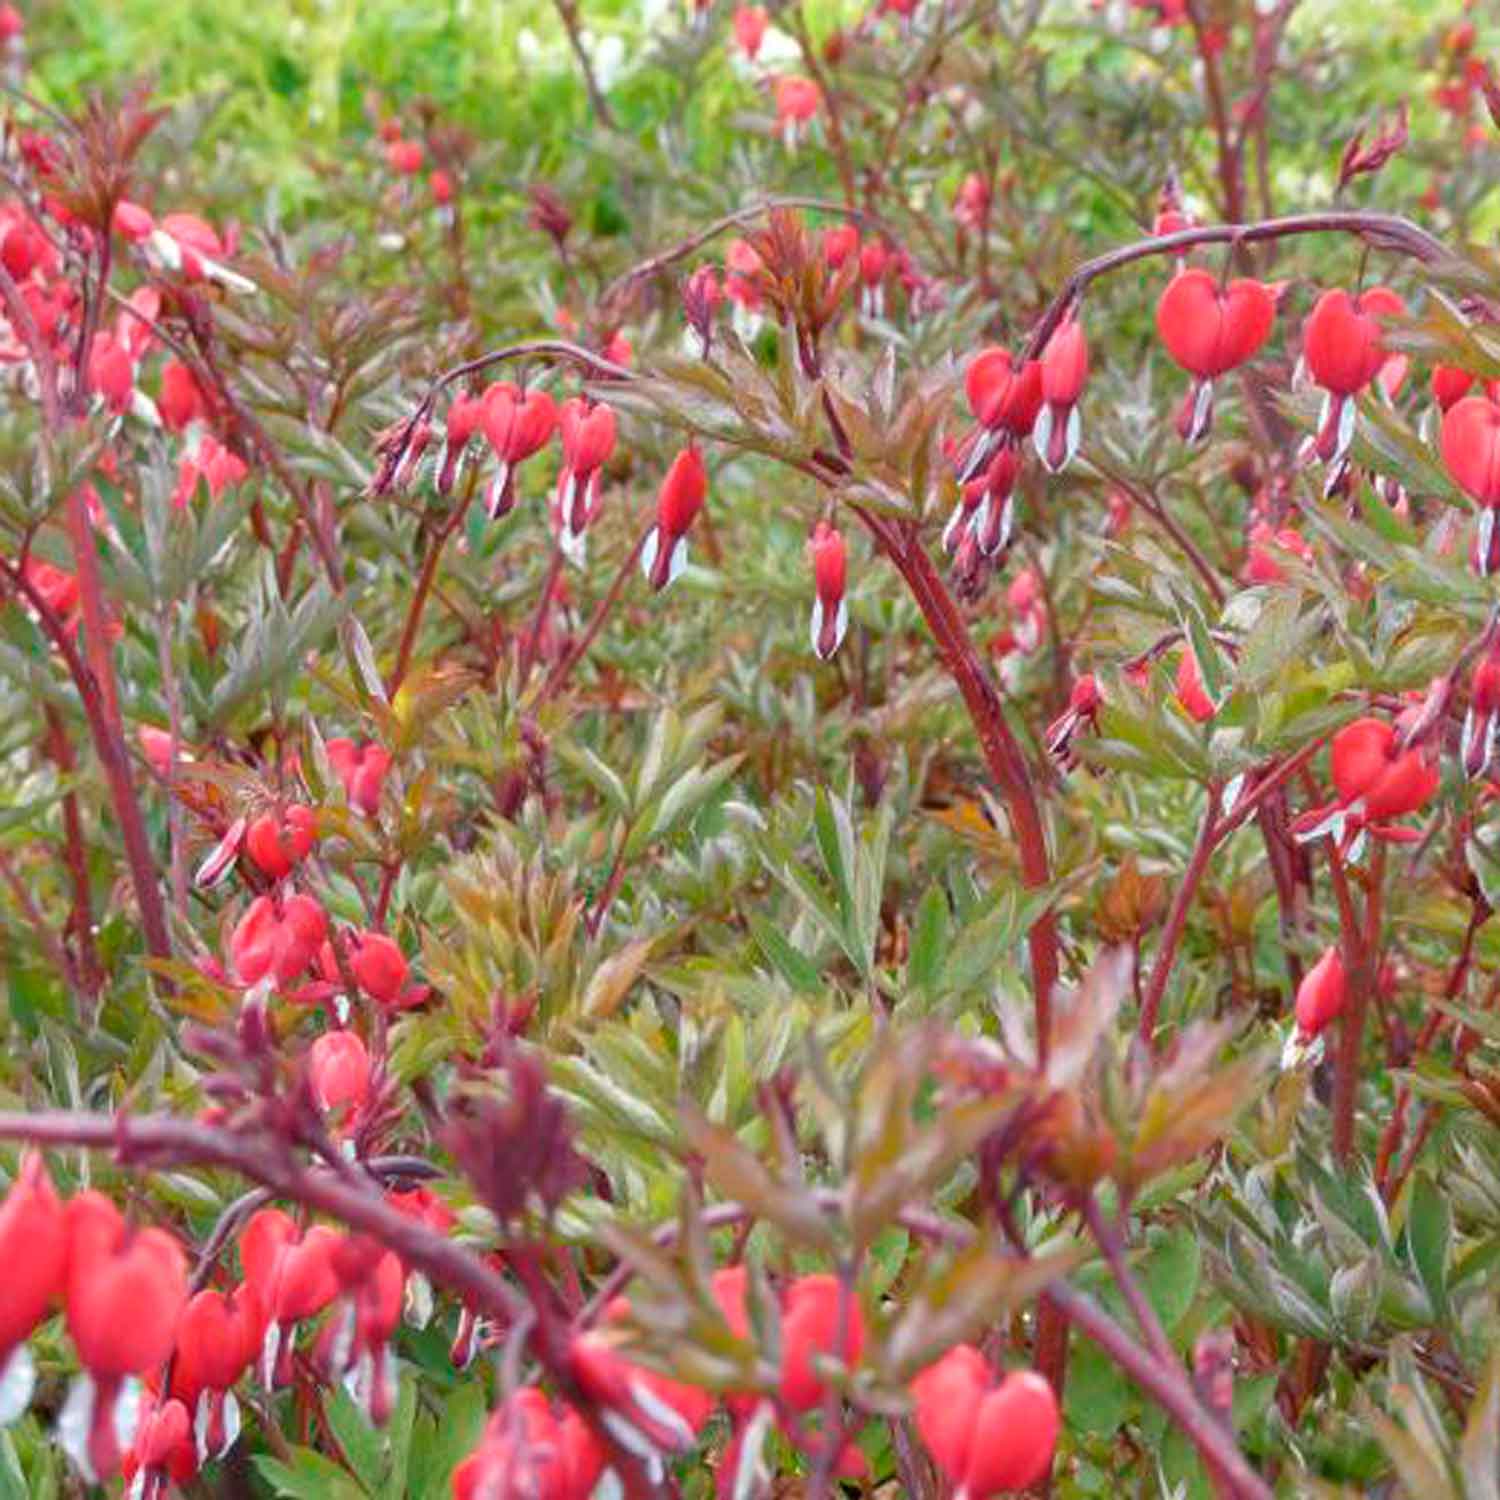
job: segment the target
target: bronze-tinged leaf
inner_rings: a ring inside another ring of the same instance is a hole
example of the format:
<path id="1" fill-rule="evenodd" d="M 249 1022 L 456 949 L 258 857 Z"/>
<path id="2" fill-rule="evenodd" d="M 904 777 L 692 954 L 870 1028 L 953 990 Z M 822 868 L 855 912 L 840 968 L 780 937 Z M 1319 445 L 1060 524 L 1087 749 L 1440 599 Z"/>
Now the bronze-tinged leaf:
<path id="1" fill-rule="evenodd" d="M 1223 1044 L 1225 1032 L 1221 1026 L 1197 1027 L 1179 1043 L 1179 1056 L 1155 1078 L 1141 1111 L 1138 1125 L 1121 1171 L 1122 1180 L 1138 1187 L 1170 1167 L 1197 1156 L 1228 1135 L 1239 1115 L 1261 1089 L 1270 1055 L 1260 1051 L 1215 1068 L 1211 1060 Z"/>
<path id="2" fill-rule="evenodd" d="M 903 1304 L 880 1347 L 869 1359 L 893 1382 L 904 1383 L 955 1344 L 974 1339 L 1039 1295 L 1050 1283 L 1067 1274 L 1089 1256 L 1085 1246 L 1070 1246 L 1024 1259 L 988 1241 L 978 1241 L 947 1259 L 934 1261 L 925 1281 Z"/>
<path id="3" fill-rule="evenodd" d="M 703 1158 L 706 1178 L 723 1196 L 743 1204 L 753 1216 L 777 1226 L 792 1242 L 827 1252 L 836 1246 L 835 1223 L 821 1207 L 809 1186 L 777 1178 L 733 1133 L 710 1121 L 694 1104 L 684 1103 L 681 1112 L 684 1130 L 691 1148 Z"/>
<path id="4" fill-rule="evenodd" d="M 616 1011 L 638 978 L 655 945 L 653 938 L 635 938 L 600 963 L 591 976 L 584 993 L 581 1007 L 584 1018 L 590 1021 L 604 1019 Z"/>
<path id="5" fill-rule="evenodd" d="M 1109 943 L 1118 944 L 1132 941 L 1158 924 L 1164 915 L 1167 902 L 1166 880 L 1160 875 L 1143 875 L 1134 853 L 1126 857 L 1099 899 L 1096 924 L 1102 938 Z"/>

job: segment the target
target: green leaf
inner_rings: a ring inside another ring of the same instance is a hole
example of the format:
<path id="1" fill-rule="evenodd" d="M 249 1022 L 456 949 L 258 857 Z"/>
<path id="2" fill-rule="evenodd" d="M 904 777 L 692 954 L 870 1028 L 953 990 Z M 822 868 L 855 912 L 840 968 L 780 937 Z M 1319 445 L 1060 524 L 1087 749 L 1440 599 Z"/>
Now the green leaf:
<path id="1" fill-rule="evenodd" d="M 478 1443 L 487 1418 L 485 1390 L 481 1379 L 471 1378 L 462 1382 L 443 1398 L 440 1420 L 424 1412 L 414 1423 L 406 1480 L 407 1494 L 414 1500 L 448 1500 L 452 1471 Z"/>
<path id="2" fill-rule="evenodd" d="M 1171 1333 L 1187 1314 L 1197 1293 L 1201 1275 L 1201 1249 L 1197 1233 L 1187 1225 L 1156 1237 L 1140 1264 L 1139 1274 L 1148 1298 L 1166 1330 Z"/>
<path id="3" fill-rule="evenodd" d="M 1064 1404 L 1067 1424 L 1079 1433 L 1112 1439 L 1123 1426 L 1136 1399 L 1133 1384 L 1113 1360 L 1091 1341 L 1079 1340 L 1070 1354 Z"/>
<path id="4" fill-rule="evenodd" d="M 335 1463 L 310 1449 L 300 1447 L 292 1449 L 292 1461 L 289 1465 L 264 1455 L 255 1455 L 253 1461 L 262 1478 L 271 1485 L 276 1495 L 291 1500 L 362 1500 L 368 1493 Z"/>
<path id="5" fill-rule="evenodd" d="M 1439 1189 L 1429 1174 L 1424 1169 L 1415 1175 L 1406 1222 L 1406 1238 L 1417 1271 L 1430 1300 L 1436 1317 L 1443 1318 L 1446 1313 L 1449 1263 L 1454 1229 L 1451 1202 Z"/>
<path id="6" fill-rule="evenodd" d="M 816 965 L 790 942 L 781 930 L 773 924 L 752 913 L 749 917 L 749 926 L 758 948 L 773 967 L 795 990 L 807 994 L 818 994 L 825 988 L 825 983 Z"/>
<path id="7" fill-rule="evenodd" d="M 949 915 L 948 900 L 940 885 L 929 886 L 919 905 L 911 937 L 907 969 L 907 984 L 914 988 L 930 991 L 934 989 L 946 958 Z"/>

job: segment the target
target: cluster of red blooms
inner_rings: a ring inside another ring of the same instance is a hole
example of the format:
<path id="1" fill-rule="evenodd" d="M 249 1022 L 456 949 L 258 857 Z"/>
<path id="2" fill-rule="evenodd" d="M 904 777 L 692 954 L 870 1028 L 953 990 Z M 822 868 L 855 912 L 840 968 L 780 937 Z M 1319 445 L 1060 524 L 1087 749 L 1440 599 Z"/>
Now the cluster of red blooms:
<path id="1" fill-rule="evenodd" d="M 141 384 L 142 369 L 158 341 L 153 327 L 169 297 L 201 283 L 239 292 L 253 291 L 255 286 L 226 265 L 236 246 L 197 215 L 176 212 L 158 219 L 140 205 L 122 199 L 114 210 L 113 231 L 138 252 L 138 263 L 151 279 L 133 294 L 112 325 L 98 330 L 90 346 L 83 381 L 102 409 L 119 419 L 128 415 L 183 437 L 175 501 L 180 507 L 189 503 L 201 481 L 215 498 L 247 477 L 247 464 L 213 430 L 213 406 L 190 369 L 174 358 L 161 365 L 159 392 L 154 401 Z M 35 208 L 13 198 L 0 204 L 0 261 L 14 280 L 37 335 L 49 345 L 59 370 L 71 369 L 83 307 L 77 290 L 66 274 L 60 246 L 84 247 L 93 234 L 59 199 L 44 192 Z M 21 146 L 43 187 L 56 170 L 51 143 L 43 136 L 25 136 Z M 25 365 L 34 357 L 30 345 L 8 321 L 0 323 L 0 361 Z M 100 459 L 100 472 L 110 478 L 117 468 L 112 450 Z"/>
<path id="2" fill-rule="evenodd" d="M 373 1241 L 319 1224 L 302 1229 L 279 1208 L 254 1213 L 236 1236 L 243 1279 L 230 1290 L 191 1290 L 181 1245 L 163 1229 L 130 1227 L 109 1200 L 92 1190 L 62 1202 L 38 1156 L 29 1155 L 0 1208 L 0 1254 L 13 1269 L 0 1300 L 0 1421 L 12 1419 L 30 1400 L 34 1376 L 25 1341 L 60 1302 L 81 1369 L 60 1419 L 60 1439 L 85 1477 L 101 1480 L 123 1470 L 135 1494 L 154 1498 L 230 1448 L 241 1429 L 234 1387 L 253 1369 L 267 1393 L 292 1384 L 298 1329 L 323 1317 L 309 1360 L 321 1379 L 343 1381 L 377 1424 L 388 1419 L 395 1401 L 396 1365 L 390 1346 L 406 1306 L 431 1305 L 397 1255 Z M 941 1470 L 973 1500 L 1026 1487 L 1048 1470 L 1058 1431 L 1058 1409 L 1050 1387 L 1034 1375 L 1016 1373 L 999 1380 L 976 1350 L 961 1345 L 918 1376 L 911 1386 L 917 1426 Z M 716 1408 L 715 1396 L 627 1359 L 629 1305 L 621 1298 L 607 1306 L 602 1324 L 573 1337 L 568 1372 L 590 1401 L 601 1429 L 660 1477 L 666 1458 L 690 1451 Z M 812 1443 L 806 1422 L 824 1406 L 829 1365 L 857 1366 L 866 1339 L 861 1309 L 830 1275 L 807 1275 L 791 1283 L 780 1298 L 781 1360 L 774 1397 L 732 1392 L 724 1398 L 735 1433 L 721 1469 L 721 1493 L 733 1493 L 743 1437 L 754 1421 L 775 1418 L 793 1442 Z M 477 1449 L 452 1476 L 455 1500 L 533 1494 L 587 1500 L 608 1461 L 599 1432 L 534 1388 L 523 1388 L 496 1410 Z M 733 1337 L 751 1339 L 747 1270 L 742 1264 L 714 1274 L 712 1292 Z M 442 1235 L 456 1227 L 453 1213 L 426 1189 L 386 1194 L 391 1206 Z M 475 1339 L 468 1312 L 453 1357 L 466 1364 Z M 838 1461 L 840 1473 L 860 1473 L 863 1461 L 851 1443 Z"/>
<path id="3" fill-rule="evenodd" d="M 1059 1428 L 1058 1407 L 1050 1385 L 1032 1373 L 1014 1373 L 999 1381 L 977 1350 L 960 1345 L 917 1377 L 910 1386 L 917 1427 L 938 1465 L 959 1491 L 976 1500 L 1030 1486 L 1049 1468 Z M 781 1360 L 774 1398 L 729 1391 L 723 1398 L 734 1432 L 718 1471 L 718 1494 L 740 1493 L 743 1468 L 754 1460 L 744 1441 L 752 1428 L 770 1417 L 796 1446 L 817 1442 L 804 1423 L 825 1404 L 827 1364 L 858 1365 L 866 1335 L 858 1301 L 845 1299 L 836 1277 L 809 1274 L 789 1284 L 781 1298 Z M 659 1483 L 667 1458 L 691 1452 L 718 1404 L 712 1394 L 626 1359 L 628 1304 L 619 1298 L 606 1309 L 603 1324 L 576 1337 L 570 1353 L 571 1374 L 598 1411 L 601 1428 L 618 1444 L 641 1460 Z M 515 1391 L 493 1414 L 480 1445 L 453 1476 L 454 1500 L 495 1500 L 531 1493 L 554 1500 L 588 1500 L 608 1461 L 600 1437 L 569 1406 L 555 1405 L 536 1387 Z M 715 1272 L 711 1289 L 723 1319 L 736 1339 L 752 1338 L 744 1265 Z M 853 1476 L 863 1472 L 863 1458 L 850 1442 L 837 1460 L 837 1473 Z"/>
<path id="4" fill-rule="evenodd" d="M 264 1209 L 247 1220 L 237 1237 L 243 1279 L 229 1291 L 190 1288 L 184 1250 L 164 1229 L 131 1227 L 105 1196 L 89 1190 L 63 1202 L 37 1155 L 28 1156 L 0 1209 L 0 1252 L 12 1270 L 0 1299 L 0 1422 L 12 1419 L 29 1403 L 34 1376 L 25 1341 L 59 1303 L 81 1370 L 59 1417 L 59 1439 L 82 1474 L 92 1482 L 123 1472 L 134 1495 L 151 1499 L 192 1478 L 204 1462 L 227 1453 L 240 1432 L 240 1409 L 232 1390 L 255 1366 L 267 1392 L 291 1384 L 297 1326 L 329 1312 L 311 1352 L 312 1366 L 328 1381 L 343 1381 L 377 1423 L 393 1410 L 397 1373 L 389 1344 L 400 1322 L 409 1275 L 398 1257 L 375 1242 L 315 1224 L 304 1232 L 280 1209 Z M 386 1195 L 391 1206 L 444 1232 L 455 1223 L 451 1212 L 424 1189 Z"/>
<path id="5" fill-rule="evenodd" d="M 413 179 L 422 171 L 427 159 L 427 153 L 421 142 L 405 137 L 398 121 L 387 118 L 381 122 L 378 131 L 386 166 L 399 179 Z M 442 167 L 434 167 L 428 174 L 427 185 L 433 203 L 441 215 L 449 215 L 455 196 L 455 186 L 452 175 Z"/>

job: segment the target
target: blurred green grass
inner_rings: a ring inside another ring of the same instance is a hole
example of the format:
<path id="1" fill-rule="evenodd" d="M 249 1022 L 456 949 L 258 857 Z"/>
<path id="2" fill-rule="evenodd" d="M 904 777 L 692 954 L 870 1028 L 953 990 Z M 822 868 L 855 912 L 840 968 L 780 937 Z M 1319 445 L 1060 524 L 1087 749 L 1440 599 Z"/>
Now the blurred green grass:
<path id="1" fill-rule="evenodd" d="M 37 94 L 62 106 L 74 106 L 86 91 L 149 75 L 162 102 L 181 107 L 174 149 L 156 156 L 169 188 L 180 170 L 196 171 L 215 188 L 292 214 L 319 198 L 319 164 L 370 126 L 369 99 L 408 118 L 416 101 L 430 101 L 443 121 L 466 129 L 483 147 L 480 170 L 501 187 L 582 164 L 600 187 L 615 171 L 590 125 L 588 100 L 552 0 L 172 0 L 35 0 L 29 7 Z M 749 94 L 724 63 L 718 40 L 694 35 L 686 25 L 687 0 L 578 0 L 617 120 L 642 151 L 633 168 L 686 174 L 710 188 L 741 138 Z M 1278 106 L 1314 113 L 1274 128 L 1280 197 L 1327 193 L 1329 130 L 1341 139 L 1363 119 L 1410 96 L 1415 137 L 1443 134 L 1417 68 L 1440 23 L 1459 13 L 1455 0 L 1303 0 L 1296 19 L 1297 47 L 1322 53 L 1335 88 L 1278 93 Z M 1087 0 L 1050 0 L 1045 13 L 1054 79 L 1101 64 Z M 814 31 L 823 33 L 862 14 L 872 0 L 806 0 Z M 1500 25 L 1480 15 L 1481 43 L 1500 44 Z M 1407 189 L 1408 164 L 1398 163 L 1392 185 Z M 714 0 L 726 14 L 735 0 Z"/>

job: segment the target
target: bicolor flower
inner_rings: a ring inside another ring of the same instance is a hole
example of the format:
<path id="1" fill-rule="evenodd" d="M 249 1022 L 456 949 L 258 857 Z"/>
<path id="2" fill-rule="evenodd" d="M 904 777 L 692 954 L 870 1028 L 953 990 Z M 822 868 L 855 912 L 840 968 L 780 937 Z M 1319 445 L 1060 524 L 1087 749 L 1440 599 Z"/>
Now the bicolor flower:
<path id="1" fill-rule="evenodd" d="M 199 1463 L 224 1456 L 237 1440 L 241 1427 L 240 1407 L 232 1389 L 253 1364 L 263 1336 L 266 1317 L 254 1288 L 244 1283 L 228 1295 L 211 1288 L 199 1291 L 187 1301 L 177 1324 L 171 1370 L 170 1394 L 182 1402 L 191 1420 Z"/>
<path id="2" fill-rule="evenodd" d="M 262 1209 L 247 1222 L 239 1237 L 239 1249 L 246 1283 L 251 1287 L 265 1320 L 258 1352 L 260 1382 L 269 1391 L 290 1382 L 296 1325 L 319 1314 L 339 1296 L 341 1286 L 332 1261 L 341 1236 L 328 1226 L 316 1225 L 301 1233 L 291 1218 L 279 1209 Z"/>
<path id="3" fill-rule="evenodd" d="M 1071 688 L 1068 707 L 1047 729 L 1044 743 L 1049 754 L 1058 760 L 1064 769 L 1071 769 L 1077 764 L 1077 753 L 1073 743 L 1077 735 L 1085 727 L 1094 728 L 1103 699 L 1095 676 L 1091 673 L 1079 675 Z"/>
<path id="4" fill-rule="evenodd" d="M 549 393 L 539 389 L 523 391 L 508 382 L 496 382 L 484 392 L 481 427 L 496 457 L 497 467 L 485 486 L 485 509 L 492 520 L 505 516 L 515 505 L 515 474 L 519 465 L 539 451 L 550 441 L 558 423 L 557 407 Z"/>
<path id="5" fill-rule="evenodd" d="M 1034 428 L 1034 443 L 1039 457 L 1050 472 L 1060 472 L 1076 454 L 1082 437 L 1078 404 L 1087 381 L 1089 366 L 1087 342 L 1075 309 L 1054 331 L 1041 358 L 1042 406 Z"/>
<path id="6" fill-rule="evenodd" d="M 1414 830 L 1393 826 L 1392 821 L 1420 810 L 1439 788 L 1440 774 L 1420 745 L 1402 748 L 1398 729 L 1387 720 L 1365 716 L 1345 726 L 1333 737 L 1329 763 L 1336 797 L 1334 803 L 1308 810 L 1292 823 L 1293 837 L 1302 842 L 1326 836 L 1334 838 L 1347 858 L 1357 857 L 1365 831 L 1388 841 L 1411 842 L 1419 836 Z"/>
<path id="7" fill-rule="evenodd" d="M 1303 327 L 1303 360 L 1312 379 L 1326 394 L 1317 432 L 1309 450 L 1330 467 L 1325 487 L 1330 493 L 1344 476 L 1356 421 L 1355 397 L 1379 374 L 1388 357 L 1381 335 L 1381 320 L 1405 313 L 1403 299 L 1386 287 L 1375 287 L 1353 298 L 1343 289 L 1328 290 L 1318 300 Z"/>
<path id="8" fill-rule="evenodd" d="M 1178 430 L 1186 442 L 1198 442 L 1206 435 L 1212 418 L 1213 380 L 1247 362 L 1264 344 L 1274 324 L 1275 300 L 1270 290 L 1257 280 L 1239 279 L 1224 287 L 1205 270 L 1180 270 L 1164 291 L 1156 308 L 1156 324 L 1159 336 L 1173 360 L 1195 378 L 1178 418 Z"/>
<path id="9" fill-rule="evenodd" d="M 1461 740 L 1461 761 L 1465 774 L 1472 779 L 1482 776 L 1495 763 L 1497 750 L 1500 746 L 1500 650 L 1492 646 L 1480 659 L 1473 672 L 1470 685 L 1470 702 L 1464 718 Z"/>
<path id="10" fill-rule="evenodd" d="M 677 455 L 663 481 L 658 498 L 658 516 L 641 549 L 641 569 L 653 588 L 659 591 L 679 577 L 687 562 L 687 534 L 702 508 L 707 491 L 707 475 L 700 453 L 695 445 L 690 445 Z"/>
<path id="11" fill-rule="evenodd" d="M 1480 394 L 1460 398 L 1444 415 L 1439 443 L 1444 464 L 1455 483 L 1480 506 L 1474 552 L 1479 576 L 1488 578 L 1500 563 L 1500 537 L 1497 533 L 1497 518 L 1500 514 L 1500 403 Z"/>
<path id="12" fill-rule="evenodd" d="M 806 77 L 787 75 L 775 79 L 773 91 L 778 129 L 789 152 L 795 152 L 802 135 L 816 116 L 821 106 L 821 93 L 816 83 Z"/>
<path id="13" fill-rule="evenodd" d="M 435 486 L 439 494 L 446 495 L 450 493 L 461 472 L 470 442 L 481 426 L 486 414 L 486 400 L 478 395 L 458 394 L 448 408 L 445 426 L 445 442 L 438 464 Z"/>
<path id="14" fill-rule="evenodd" d="M 813 564 L 815 592 L 810 621 L 810 636 L 813 650 L 820 659 L 830 659 L 847 633 L 848 614 L 845 596 L 847 580 L 847 559 L 845 543 L 841 532 L 827 521 L 819 520 L 808 545 Z"/>
<path id="15" fill-rule="evenodd" d="M 565 556 L 577 566 L 584 560 L 585 530 L 598 511 L 601 469 L 615 449 L 616 421 L 614 409 L 579 395 L 563 404 L 559 417 L 563 456 L 556 496 L 560 544 Z"/>
<path id="16" fill-rule="evenodd" d="M 64 1210 L 40 1156 L 29 1151 L 21 1160 L 18 1174 L 0 1206 L 0 1263 L 7 1267 L 4 1291 L 0 1296 L 0 1428 L 15 1420 L 28 1407 L 35 1384 L 35 1367 L 25 1343 L 64 1291 L 68 1246 Z"/>
<path id="17" fill-rule="evenodd" d="M 140 1394 L 137 1378 L 157 1369 L 172 1352 L 178 1320 L 188 1298 L 186 1259 L 177 1241 L 159 1228 L 131 1229 L 111 1200 L 92 1190 L 70 1200 L 65 1211 L 68 1251 L 65 1301 L 67 1328 L 84 1371 L 72 1383 L 57 1426 L 62 1446 L 86 1479 L 93 1483 L 115 1474 L 134 1436 Z"/>
<path id="18" fill-rule="evenodd" d="M 491 1415 L 477 1449 L 454 1470 L 451 1483 L 452 1500 L 514 1500 L 521 1496 L 545 1497 L 549 1500 L 589 1500 L 604 1470 L 606 1455 L 596 1436 L 570 1406 L 557 1411 L 539 1387 L 520 1387 Z"/>

